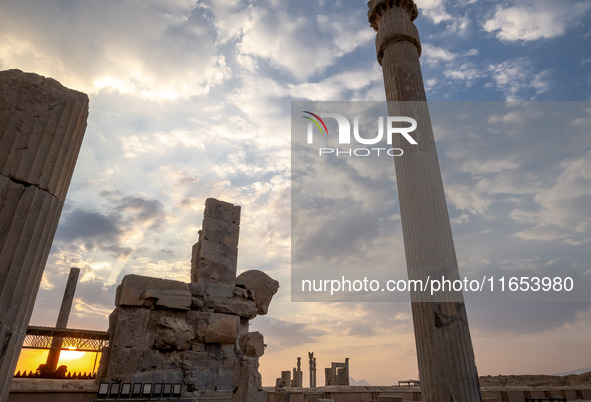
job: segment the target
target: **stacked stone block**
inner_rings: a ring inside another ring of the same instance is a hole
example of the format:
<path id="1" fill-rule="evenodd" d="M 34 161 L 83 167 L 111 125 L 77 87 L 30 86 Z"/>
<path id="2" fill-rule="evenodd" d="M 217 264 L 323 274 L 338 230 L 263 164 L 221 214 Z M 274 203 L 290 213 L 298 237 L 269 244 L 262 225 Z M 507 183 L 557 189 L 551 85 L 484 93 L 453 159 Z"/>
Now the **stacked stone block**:
<path id="1" fill-rule="evenodd" d="M 214 393 L 233 401 L 266 401 L 266 394 L 262 388 L 258 358 L 264 354 L 264 338 L 259 332 L 248 332 L 249 320 L 260 314 L 265 314 L 279 284 L 261 271 L 247 271 L 236 277 L 236 269 L 240 208 L 228 203 L 208 198 L 198 244 L 193 247 L 191 283 L 133 275 L 126 276 L 117 290 L 116 307 L 110 318 L 110 347 L 104 351 L 97 378 L 101 381 L 116 382 L 169 382 L 184 383 L 183 395 L 188 397 Z"/>

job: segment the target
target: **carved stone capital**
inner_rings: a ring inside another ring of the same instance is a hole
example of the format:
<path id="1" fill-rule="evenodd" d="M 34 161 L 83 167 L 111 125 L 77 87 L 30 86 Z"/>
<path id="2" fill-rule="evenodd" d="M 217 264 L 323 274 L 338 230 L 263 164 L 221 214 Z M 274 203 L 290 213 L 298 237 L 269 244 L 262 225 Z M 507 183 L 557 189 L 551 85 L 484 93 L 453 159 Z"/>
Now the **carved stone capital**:
<path id="1" fill-rule="evenodd" d="M 368 20 L 372 28 L 377 32 L 379 28 L 379 20 L 383 12 L 390 8 L 397 7 L 402 7 L 407 11 L 409 15 L 410 21 L 414 21 L 418 15 L 418 10 L 416 5 L 413 0 L 370 0 L 368 3 L 369 10 L 368 13 Z"/>

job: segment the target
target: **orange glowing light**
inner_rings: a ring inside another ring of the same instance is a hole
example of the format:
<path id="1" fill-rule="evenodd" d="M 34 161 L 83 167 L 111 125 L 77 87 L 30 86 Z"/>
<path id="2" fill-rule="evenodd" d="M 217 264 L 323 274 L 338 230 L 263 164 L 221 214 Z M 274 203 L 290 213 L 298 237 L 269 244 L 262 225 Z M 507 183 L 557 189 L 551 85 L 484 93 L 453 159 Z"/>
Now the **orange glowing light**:
<path id="1" fill-rule="evenodd" d="M 71 350 L 65 350 L 61 351 L 58 366 L 62 365 L 66 365 L 69 373 L 87 373 L 96 372 L 101 355 L 100 353 L 78 351 L 73 348 L 68 348 Z M 48 352 L 46 349 L 25 349 L 24 347 L 21 351 L 15 372 L 15 374 L 19 372 L 24 373 L 35 372 L 39 365 L 46 363 Z"/>

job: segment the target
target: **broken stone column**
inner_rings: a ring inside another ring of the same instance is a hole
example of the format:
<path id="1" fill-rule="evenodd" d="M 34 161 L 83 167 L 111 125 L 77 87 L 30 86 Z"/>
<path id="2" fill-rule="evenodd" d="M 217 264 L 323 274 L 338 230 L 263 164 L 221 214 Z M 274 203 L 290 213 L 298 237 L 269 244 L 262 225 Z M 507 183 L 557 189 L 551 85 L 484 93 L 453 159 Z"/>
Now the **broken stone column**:
<path id="1" fill-rule="evenodd" d="M 294 387 L 303 387 L 303 372 L 301 369 L 301 357 L 297 357 L 297 367 L 293 367 L 293 377 L 291 386 Z"/>
<path id="2" fill-rule="evenodd" d="M 201 282 L 209 282 L 220 283 L 235 286 L 237 263 L 240 217 L 240 207 L 226 202 L 208 199 L 206 203 L 203 222 L 198 241 L 193 247 L 193 253 L 191 265 L 191 279 L 192 283 Z"/>
<path id="3" fill-rule="evenodd" d="M 413 135 L 418 145 L 409 145 L 398 136 L 394 137 L 392 147 L 404 149 L 404 156 L 394 158 L 406 259 L 409 279 L 426 281 L 428 277 L 439 279 L 443 276 L 452 281 L 460 279 L 441 175 L 419 61 L 421 46 L 418 32 L 413 22 L 419 13 L 413 0 L 371 0 L 368 4 L 369 8 L 368 17 L 370 25 L 376 32 L 376 47 L 378 62 L 382 66 L 389 114 L 395 116 L 408 116 L 407 111 L 417 120 L 418 126 Z M 444 295 L 440 300 L 426 301 L 421 293 L 411 292 L 412 309 L 422 394 L 422 400 L 430 402 L 457 401 L 472 402 L 481 400 L 478 378 L 466 312 L 461 292 Z"/>
<path id="4" fill-rule="evenodd" d="M 191 283 L 128 274 L 117 289 L 116 308 L 110 316 L 109 333 L 109 347 L 103 351 L 97 379 L 108 382 L 170 382 L 183 384 L 182 397 L 215 396 L 216 400 L 266 402 L 267 394 L 263 389 L 259 369 L 259 357 L 263 355 L 265 347 L 263 335 L 257 332 L 249 332 L 249 321 L 259 314 L 266 314 L 273 295 L 278 291 L 279 283 L 260 270 L 247 271 L 235 277 L 239 226 L 239 207 L 210 198 L 206 202 L 203 225 L 198 242 L 193 248 Z"/>
<path id="5" fill-rule="evenodd" d="M 281 372 L 281 377 L 287 387 L 291 387 L 291 372 L 288 370 L 286 370 Z"/>
<path id="6" fill-rule="evenodd" d="M 72 267 L 70 271 L 68 279 L 64 293 L 55 328 L 66 328 L 74 298 L 75 291 L 80 271 L 80 269 Z M 56 371 L 59 360 L 62 344 L 62 338 L 54 338 L 46 360 L 46 368 L 48 373 L 52 373 Z"/>
<path id="7" fill-rule="evenodd" d="M 325 368 L 325 386 L 330 386 L 335 385 L 336 381 L 334 373 L 332 369 L 333 368 Z"/>
<path id="8" fill-rule="evenodd" d="M 89 100 L 85 94 L 65 88 L 55 80 L 17 70 L 0 71 L 0 290 L 0 401 L 6 400 L 42 276 L 85 131 Z"/>

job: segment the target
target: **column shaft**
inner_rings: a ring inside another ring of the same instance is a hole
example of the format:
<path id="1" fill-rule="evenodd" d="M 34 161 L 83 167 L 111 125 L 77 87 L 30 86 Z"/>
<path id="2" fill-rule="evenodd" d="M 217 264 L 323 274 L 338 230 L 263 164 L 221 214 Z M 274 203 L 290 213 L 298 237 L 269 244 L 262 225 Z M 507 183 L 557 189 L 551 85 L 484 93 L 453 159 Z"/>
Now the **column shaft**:
<path id="1" fill-rule="evenodd" d="M 394 138 L 393 147 L 404 149 L 404 155 L 395 159 L 395 167 L 408 274 L 410 279 L 422 279 L 442 277 L 453 280 L 460 278 L 440 170 L 419 61 L 421 49 L 418 33 L 412 21 L 417 17 L 417 8 L 412 0 L 371 0 L 369 4 L 369 22 L 377 32 L 376 45 L 378 60 L 382 65 L 389 115 L 414 116 L 418 123 L 418 128 L 412 135 L 419 145 L 410 145 L 399 136 Z M 449 294 L 435 302 L 424 301 L 424 295 L 411 292 L 412 310 L 422 396 L 423 401 L 434 402 L 454 401 L 473 402 L 481 400 L 475 360 L 463 298 L 461 294 Z"/>
<path id="2" fill-rule="evenodd" d="M 0 402 L 6 400 L 41 280 L 85 130 L 88 113 L 88 98 L 85 94 L 65 88 L 55 80 L 15 70 L 0 71 L 0 385 Z"/>
<path id="3" fill-rule="evenodd" d="M 56 324 L 56 328 L 67 328 L 67 325 L 73 302 L 76 287 L 80 271 L 80 268 L 71 268 L 64 293 Z M 62 338 L 54 338 L 51 345 L 52 349 L 49 351 L 46 363 L 47 369 L 49 373 L 53 372 L 57 369 L 62 345 Z"/>

